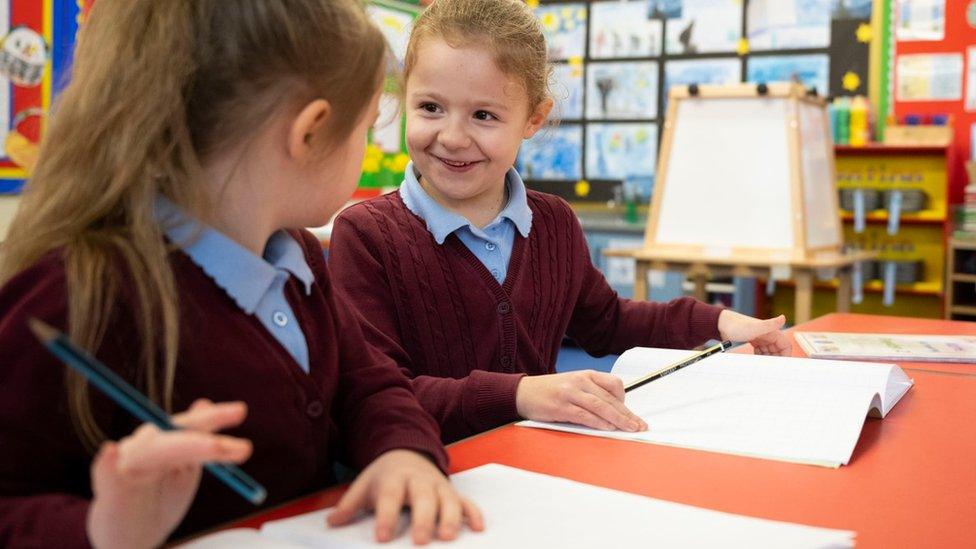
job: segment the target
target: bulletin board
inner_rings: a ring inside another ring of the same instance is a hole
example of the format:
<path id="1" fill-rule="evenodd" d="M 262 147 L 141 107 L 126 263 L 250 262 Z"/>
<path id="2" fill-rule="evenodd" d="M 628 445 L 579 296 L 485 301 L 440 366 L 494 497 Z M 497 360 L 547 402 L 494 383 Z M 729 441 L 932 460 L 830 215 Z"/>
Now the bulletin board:
<path id="1" fill-rule="evenodd" d="M 554 115 L 559 124 L 543 129 L 523 146 L 516 166 L 530 187 L 581 202 L 601 202 L 620 197 L 620 187 L 644 205 L 653 195 L 658 148 L 667 106 L 668 90 L 675 85 L 797 81 L 821 95 L 867 95 L 870 74 L 869 45 L 872 39 L 872 0 L 567 0 L 530 0 L 543 27 L 555 69 L 551 85 L 556 103 Z"/>
<path id="2" fill-rule="evenodd" d="M 963 160 L 974 159 L 974 136 L 976 132 L 976 3 L 972 0 L 924 0 L 906 3 L 902 0 L 887 0 L 889 9 L 886 14 L 891 25 L 892 74 L 891 85 L 887 90 L 892 108 L 890 112 L 900 121 L 907 115 L 919 115 L 930 118 L 935 115 L 950 115 L 954 131 L 954 139 L 949 170 L 949 203 L 962 203 L 962 190 L 967 180 Z"/>
<path id="3" fill-rule="evenodd" d="M 0 153 L 0 194 L 15 194 L 20 191 L 36 159 L 41 136 L 53 97 L 64 83 L 79 22 L 87 12 L 91 1 L 75 0 L 0 0 L 0 106 Z"/>

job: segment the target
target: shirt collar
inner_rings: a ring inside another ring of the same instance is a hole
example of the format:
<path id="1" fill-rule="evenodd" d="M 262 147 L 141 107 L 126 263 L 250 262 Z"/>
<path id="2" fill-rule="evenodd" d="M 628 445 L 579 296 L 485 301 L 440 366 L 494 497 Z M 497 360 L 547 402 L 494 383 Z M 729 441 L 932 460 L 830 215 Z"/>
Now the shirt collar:
<path id="1" fill-rule="evenodd" d="M 449 235 L 458 229 L 470 225 L 470 221 L 464 217 L 447 209 L 433 199 L 421 185 L 411 161 L 405 171 L 405 177 L 400 189 L 401 197 L 409 210 L 425 221 L 428 229 L 438 244 L 442 244 Z M 511 221 L 522 236 L 527 238 L 531 229 L 532 213 L 528 205 L 525 184 L 515 169 L 510 169 L 506 174 L 506 184 L 509 196 L 507 204 L 492 223 L 500 219 L 507 219 Z"/>
<path id="2" fill-rule="evenodd" d="M 169 240 L 180 247 L 190 258 L 248 314 L 253 314 L 262 298 L 273 284 L 279 270 L 288 271 L 301 282 L 307 295 L 310 294 L 314 276 L 306 261 L 302 247 L 292 236 L 282 230 L 273 233 L 266 244 L 262 257 L 257 256 L 224 234 L 190 217 L 182 208 L 163 197 L 158 197 L 155 203 L 155 214 Z"/>

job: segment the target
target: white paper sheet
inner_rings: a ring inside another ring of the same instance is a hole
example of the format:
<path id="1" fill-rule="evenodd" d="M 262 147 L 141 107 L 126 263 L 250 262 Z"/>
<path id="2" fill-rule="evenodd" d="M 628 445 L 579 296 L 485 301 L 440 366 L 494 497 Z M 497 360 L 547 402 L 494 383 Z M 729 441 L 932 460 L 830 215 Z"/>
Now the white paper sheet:
<path id="1" fill-rule="evenodd" d="M 627 393 L 625 404 L 648 423 L 649 431 L 635 433 L 596 430 L 574 425 L 525 421 L 519 425 L 749 456 L 834 467 L 848 463 L 868 412 L 874 407 L 882 417 L 912 384 L 895 365 L 762 356 L 732 353 L 721 353 Z M 635 348 L 623 353 L 612 371 L 627 382 L 689 356 L 689 351 Z"/>
<path id="2" fill-rule="evenodd" d="M 477 502 L 485 516 L 487 528 L 482 534 L 464 530 L 451 544 L 434 542 L 437 546 L 466 548 L 549 547 L 564 549 L 674 547 L 853 547 L 854 532 L 819 528 L 723 513 L 607 489 L 496 464 L 489 464 L 454 475 L 451 480 L 459 491 Z M 303 546 L 328 547 L 373 547 L 374 520 L 365 518 L 350 526 L 334 529 L 325 527 L 326 510 L 265 524 L 261 531 L 265 537 L 283 540 Z M 381 547 L 411 547 L 405 515 L 400 522 L 397 539 Z"/>

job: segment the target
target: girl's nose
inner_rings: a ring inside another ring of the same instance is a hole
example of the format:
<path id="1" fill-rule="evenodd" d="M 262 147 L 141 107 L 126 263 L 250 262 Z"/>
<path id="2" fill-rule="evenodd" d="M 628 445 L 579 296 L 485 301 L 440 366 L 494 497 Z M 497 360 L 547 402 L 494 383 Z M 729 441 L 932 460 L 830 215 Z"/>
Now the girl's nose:
<path id="1" fill-rule="evenodd" d="M 458 150 L 467 148 L 470 144 L 471 140 L 462 122 L 457 120 L 450 120 L 438 133 L 438 143 L 449 150 Z"/>

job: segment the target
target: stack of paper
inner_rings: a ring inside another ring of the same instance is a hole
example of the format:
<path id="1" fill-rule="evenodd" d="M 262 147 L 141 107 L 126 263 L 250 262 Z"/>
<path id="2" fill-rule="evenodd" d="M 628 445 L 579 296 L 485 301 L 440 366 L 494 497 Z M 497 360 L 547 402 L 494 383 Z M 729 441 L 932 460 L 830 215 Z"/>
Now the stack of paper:
<path id="1" fill-rule="evenodd" d="M 555 547 L 562 549 L 677 547 L 788 547 L 792 548 L 853 547 L 854 532 L 819 528 L 741 516 L 658 500 L 495 464 L 489 464 L 451 476 L 456 488 L 479 505 L 485 515 L 486 531 L 479 533 L 463 530 L 457 540 L 442 546 L 464 548 Z M 189 546 L 196 549 L 237 546 L 254 543 L 259 547 L 374 547 L 374 520 L 365 518 L 352 525 L 334 529 L 325 527 L 325 518 L 329 511 L 323 510 L 265 524 L 259 534 L 255 531 L 229 531 L 206 537 Z M 408 531 L 408 517 L 401 517 L 398 538 L 382 547 L 412 547 Z"/>
<path id="2" fill-rule="evenodd" d="M 627 393 L 625 404 L 648 423 L 649 431 L 634 433 L 596 430 L 568 424 L 525 421 L 519 425 L 655 443 L 741 455 L 835 467 L 849 462 L 867 414 L 883 417 L 913 384 L 898 366 L 890 364 L 830 361 L 731 353 L 721 353 Z M 695 353 L 664 349 L 634 348 L 621 355 L 611 370 L 626 382 L 658 370 Z"/>

